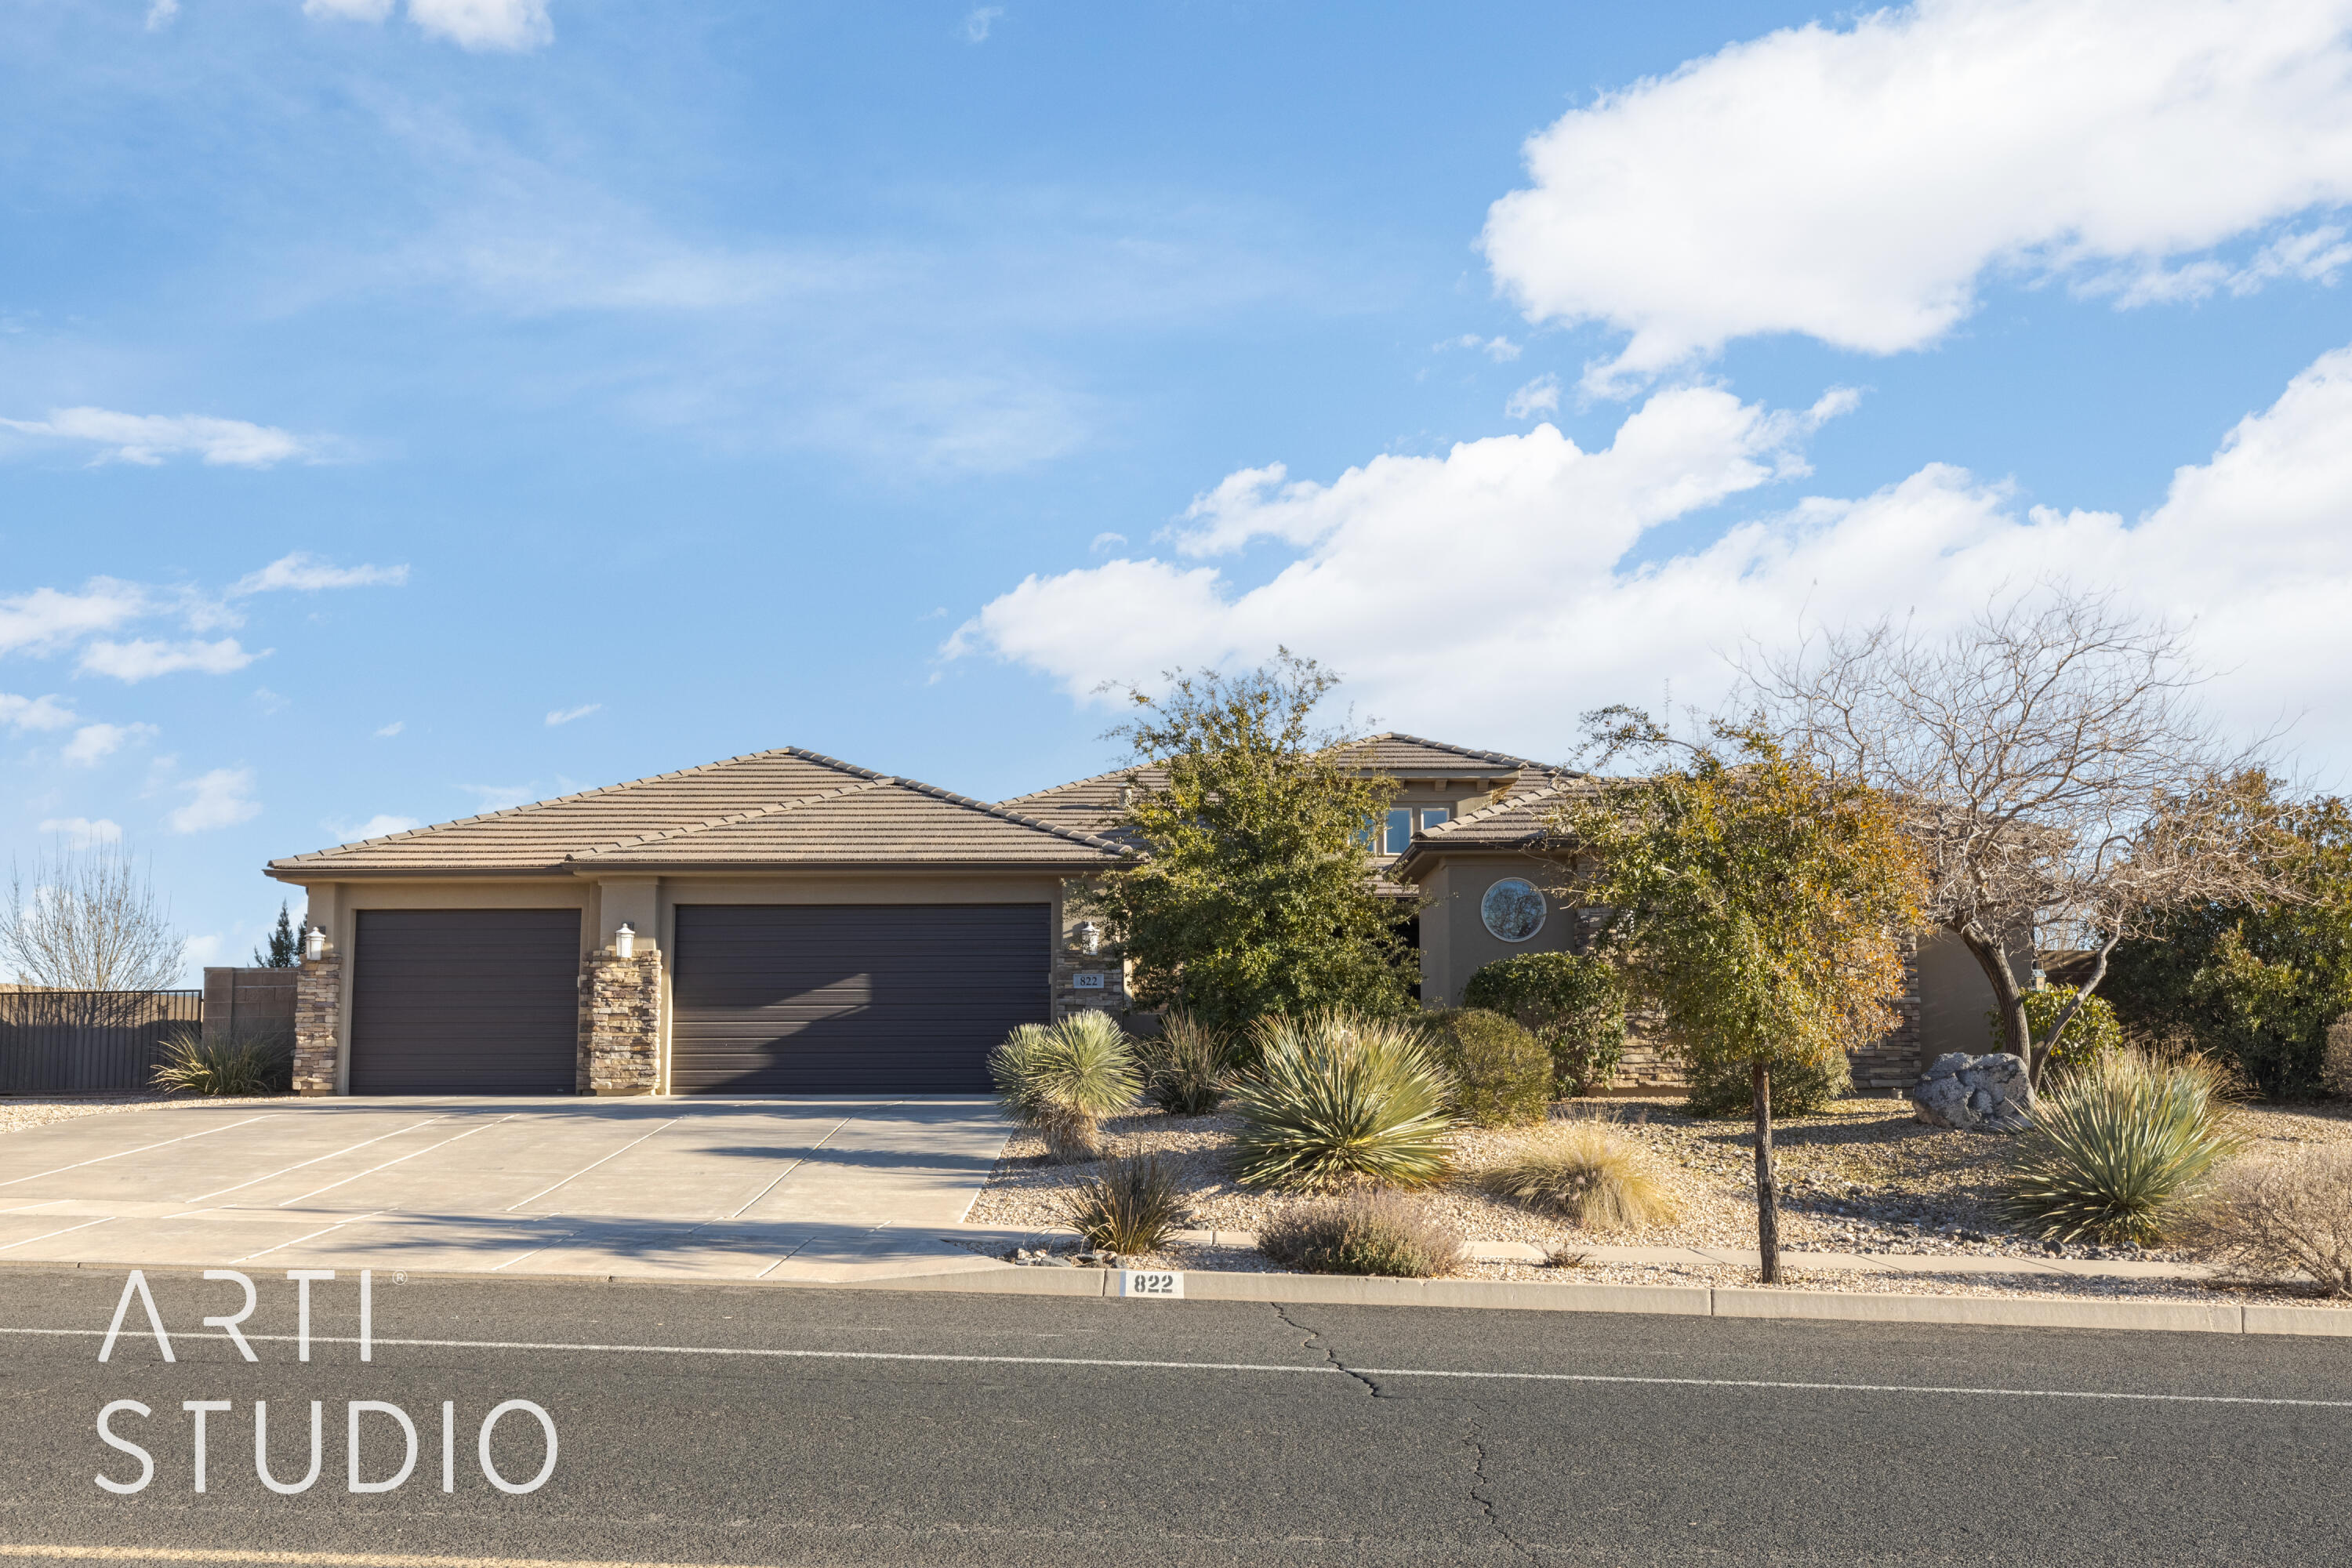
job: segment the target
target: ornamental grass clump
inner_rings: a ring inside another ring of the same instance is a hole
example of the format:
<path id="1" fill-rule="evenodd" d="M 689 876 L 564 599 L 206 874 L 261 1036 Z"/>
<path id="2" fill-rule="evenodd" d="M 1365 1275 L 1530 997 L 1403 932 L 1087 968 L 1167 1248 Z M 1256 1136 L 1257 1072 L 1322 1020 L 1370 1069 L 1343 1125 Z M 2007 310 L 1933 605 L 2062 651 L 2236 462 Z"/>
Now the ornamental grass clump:
<path id="1" fill-rule="evenodd" d="M 1156 1253 L 1190 1216 L 1183 1188 L 1175 1168 L 1150 1154 L 1107 1158 L 1097 1172 L 1080 1183 L 1068 1208 L 1069 1222 L 1092 1247 L 1121 1254 Z"/>
<path id="2" fill-rule="evenodd" d="M 1138 1043 L 1138 1056 L 1144 1071 L 1146 1099 L 1172 1114 L 1194 1118 L 1215 1111 L 1225 1097 L 1227 1079 L 1233 1065 L 1232 1035 L 1183 1011 L 1173 1009 L 1164 1016 L 1160 1037 Z"/>
<path id="3" fill-rule="evenodd" d="M 2064 1243 L 2084 1239 L 2144 1245 L 2157 1243 L 2223 1164 L 2245 1144 L 2225 1100 L 2223 1075 L 2210 1061 L 2194 1056 L 2161 1062 L 2136 1050 L 2116 1048 L 2051 1081 L 2014 1148 L 2007 1206 L 2017 1226 L 2040 1239 Z"/>
<path id="4" fill-rule="evenodd" d="M 1234 1140 L 1237 1177 L 1245 1184 L 1325 1192 L 1365 1183 L 1409 1189 L 1443 1181 L 1452 1167 L 1450 1139 L 1458 1125 L 1449 1107 L 1454 1087 L 1418 1027 L 1401 1020 L 1330 1012 L 1302 1019 L 1263 1019 L 1255 1036 L 1259 1063 L 1236 1079 L 1231 1098 L 1244 1122 Z"/>
<path id="5" fill-rule="evenodd" d="M 1479 1187 L 1491 1194 L 1538 1211 L 1566 1217 L 1580 1227 L 1598 1230 L 1636 1229 L 1670 1221 L 1675 1214 L 1674 1205 L 1633 1144 L 1601 1120 L 1580 1119 L 1550 1125 L 1507 1147 L 1476 1175 Z"/>
<path id="6" fill-rule="evenodd" d="M 1102 1150 L 1098 1123 L 1103 1117 L 1132 1105 L 1141 1083 L 1133 1051 L 1118 1024 L 1107 1015 L 1087 1010 L 1051 1026 L 1022 1025 L 990 1055 L 989 1065 L 1004 1111 L 1015 1121 L 1036 1129 L 1045 1138 L 1052 1157 L 1064 1163 L 1100 1158 Z"/>
<path id="7" fill-rule="evenodd" d="M 1408 1199 L 1388 1192 L 1370 1192 L 1301 1205 L 1261 1229 L 1259 1250 L 1283 1267 L 1319 1273 L 1423 1278 L 1440 1276 L 1459 1266 L 1467 1254 L 1461 1237 Z"/>
<path id="8" fill-rule="evenodd" d="M 164 1042 L 164 1059 L 154 1068 L 152 1080 L 155 1087 L 170 1092 L 211 1097 L 255 1096 L 286 1092 L 291 1089 L 292 1055 L 290 1044 L 278 1035 L 230 1035 L 206 1039 L 193 1031 L 176 1036 Z"/>

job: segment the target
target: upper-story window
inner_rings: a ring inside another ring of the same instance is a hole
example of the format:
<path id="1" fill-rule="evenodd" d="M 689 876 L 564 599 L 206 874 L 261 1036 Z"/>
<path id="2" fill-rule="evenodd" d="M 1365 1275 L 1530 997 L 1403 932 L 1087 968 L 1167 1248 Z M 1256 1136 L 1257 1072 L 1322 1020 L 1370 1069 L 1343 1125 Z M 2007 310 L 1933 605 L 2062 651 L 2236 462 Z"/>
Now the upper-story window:
<path id="1" fill-rule="evenodd" d="M 1448 808 L 1423 808 L 1421 814 L 1421 826 L 1423 832 L 1433 829 L 1450 820 L 1451 813 Z"/>
<path id="2" fill-rule="evenodd" d="M 1386 815 L 1383 851 L 1388 854 L 1402 854 L 1408 848 L 1412 831 L 1412 813 L 1408 808 L 1391 809 Z"/>

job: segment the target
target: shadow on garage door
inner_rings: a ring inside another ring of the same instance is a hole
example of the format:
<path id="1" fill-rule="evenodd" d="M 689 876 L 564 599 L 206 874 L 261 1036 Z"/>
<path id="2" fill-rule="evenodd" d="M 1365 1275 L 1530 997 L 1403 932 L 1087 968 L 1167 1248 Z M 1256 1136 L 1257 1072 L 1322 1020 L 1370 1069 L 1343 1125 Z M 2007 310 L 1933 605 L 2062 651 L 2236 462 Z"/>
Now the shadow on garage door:
<path id="1" fill-rule="evenodd" d="M 582 912 L 576 910 L 362 910 L 357 913 L 350 1086 L 352 1093 L 566 1094 L 576 1089 Z"/>
<path id="2" fill-rule="evenodd" d="M 1018 1024 L 1047 1021 L 1050 1010 L 1050 906 L 1044 904 L 677 906 L 675 931 L 671 1088 L 676 1093 L 985 1093 L 992 1089 L 985 1057 Z"/>

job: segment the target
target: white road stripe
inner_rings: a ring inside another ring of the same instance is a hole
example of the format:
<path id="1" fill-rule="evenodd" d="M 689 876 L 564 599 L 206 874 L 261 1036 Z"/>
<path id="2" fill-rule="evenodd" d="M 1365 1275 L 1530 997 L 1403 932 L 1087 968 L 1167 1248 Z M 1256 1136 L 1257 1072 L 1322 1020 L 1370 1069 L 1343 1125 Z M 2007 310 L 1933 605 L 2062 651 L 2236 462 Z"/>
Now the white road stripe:
<path id="1" fill-rule="evenodd" d="M 389 1211 L 378 1210 L 351 1217 L 299 1237 L 272 1246 L 233 1260 L 237 1263 L 247 1262 L 328 1234 L 332 1231 Z"/>
<path id="2" fill-rule="evenodd" d="M 509 1206 L 505 1212 L 510 1213 L 552 1193 L 572 1181 L 635 1147 L 683 1118 L 673 1118 L 611 1153 L 585 1166 L 550 1186 Z"/>
<path id="3" fill-rule="evenodd" d="M 490 1122 L 478 1125 L 436 1144 L 430 1145 L 310 1192 L 281 1201 L 277 1206 L 289 1206 L 365 1177 L 482 1131 L 493 1129 L 507 1121 L 515 1119 L 513 1113 Z"/>
<path id="4" fill-rule="evenodd" d="M 444 1117 L 429 1117 L 422 1121 L 281 1169 L 228 1187 L 183 1199 L 183 1203 L 193 1205 L 328 1160 L 333 1159 L 438 1121 L 447 1120 Z"/>
<path id="5" fill-rule="evenodd" d="M 93 1158 L 56 1169 L 0 1183 L 0 1187 L 9 1186 L 97 1163 L 128 1156 L 228 1130 L 264 1119 L 262 1115 L 234 1122 L 134 1149 Z"/>
<path id="6" fill-rule="evenodd" d="M 107 1223 L 118 1216 L 104 1216 L 100 1218 L 65 1227 L 0 1247 L 0 1251 L 5 1251 L 58 1236 Z"/>
<path id="7" fill-rule="evenodd" d="M 811 1149 L 810 1153 L 795 1159 L 757 1194 L 736 1210 L 724 1217 L 730 1219 L 740 1216 L 764 1198 L 789 1175 L 825 1145 L 831 1139 L 856 1118 L 845 1116 L 831 1129 Z"/>
<path id="8" fill-rule="evenodd" d="M 1122 1370 L 1162 1370 L 1520 1381 L 1538 1383 L 1653 1385 L 1837 1393 L 1898 1394 L 2339 1409 L 2352 1409 L 2352 1401 L 2182 1394 L 1864 1384 L 1409 1368 L 1349 1368 L 1326 1363 L 1236 1363 L 1159 1360 L 1053 1357 L 940 1352 L 904 1352 L 548 1342 L 508 1342 L 376 1337 L 374 1346 L 604 1353 L 635 1353 L 794 1360 L 1021 1365 Z M 0 1328 L 0 1335 L 103 1338 L 103 1331 L 91 1329 Z M 357 1338 L 312 1334 L 313 1344 L 357 1344 Z M 292 1343 L 298 1336 L 252 1333 L 247 1340 Z M 190 1333 L 174 1337 L 227 1340 L 224 1334 Z"/>

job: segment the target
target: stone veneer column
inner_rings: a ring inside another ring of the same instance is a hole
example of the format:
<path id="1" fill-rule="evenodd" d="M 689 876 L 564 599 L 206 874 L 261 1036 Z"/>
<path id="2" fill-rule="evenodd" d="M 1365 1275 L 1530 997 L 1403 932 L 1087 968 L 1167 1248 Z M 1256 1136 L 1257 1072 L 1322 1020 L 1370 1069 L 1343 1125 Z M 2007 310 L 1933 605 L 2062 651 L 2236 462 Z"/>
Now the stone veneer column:
<path id="1" fill-rule="evenodd" d="M 661 1015 L 661 963 L 659 951 L 642 947 L 631 959 L 621 959 L 609 947 L 588 955 L 584 966 L 578 1092 L 601 1096 L 647 1094 L 656 1089 Z"/>
<path id="2" fill-rule="evenodd" d="M 1920 1061 L 1920 1026 L 1921 995 L 1916 939 L 1910 939 L 1904 947 L 1903 991 L 1893 1002 L 1899 1019 L 1893 1028 L 1871 1046 L 1850 1054 L 1849 1060 L 1856 1093 L 1866 1097 L 1908 1093 L 1927 1064 Z"/>
<path id="3" fill-rule="evenodd" d="M 341 996 L 340 956 L 331 954 L 318 960 L 300 960 L 296 987 L 293 1086 L 298 1093 L 307 1096 L 333 1095 L 340 1089 L 341 1050 L 338 1034 Z"/>
<path id="4" fill-rule="evenodd" d="M 1084 883 L 1066 883 L 1063 928 L 1054 953 L 1051 979 L 1051 1017 L 1055 1023 L 1079 1011 L 1103 1011 L 1123 1018 L 1130 1005 L 1122 961 L 1106 952 L 1086 953 L 1079 927 L 1087 918 L 1070 908 L 1077 900 L 1072 897 Z M 1079 985 L 1080 975 L 1098 977 L 1098 985 Z"/>

